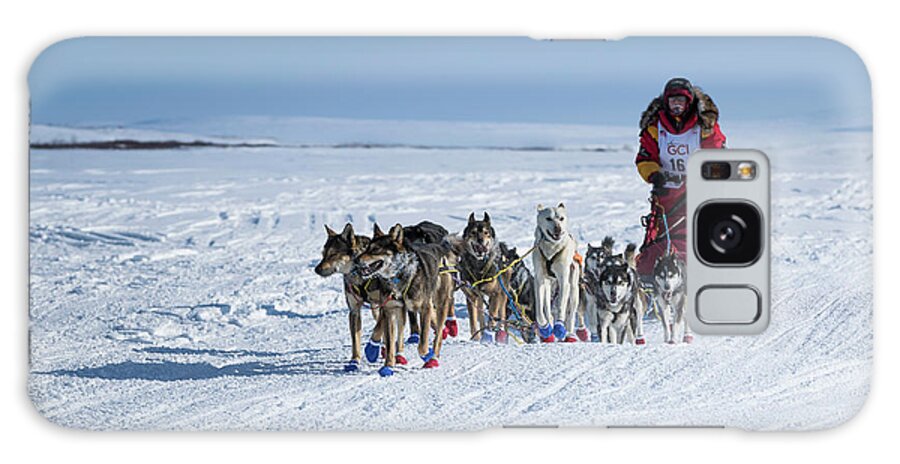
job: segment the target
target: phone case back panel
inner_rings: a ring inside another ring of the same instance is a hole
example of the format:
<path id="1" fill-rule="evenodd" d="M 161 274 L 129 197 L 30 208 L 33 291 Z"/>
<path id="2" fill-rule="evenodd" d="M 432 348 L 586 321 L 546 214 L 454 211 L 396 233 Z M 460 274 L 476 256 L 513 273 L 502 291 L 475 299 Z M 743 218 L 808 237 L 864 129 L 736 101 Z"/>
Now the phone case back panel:
<path id="1" fill-rule="evenodd" d="M 536 41 L 524 38 L 83 38 L 56 43 L 36 59 L 30 74 L 30 397 L 42 415 L 63 426 L 100 430 L 475 430 L 506 425 L 613 426 L 723 426 L 757 430 L 809 430 L 835 426 L 851 418 L 867 398 L 872 360 L 872 140 L 870 84 L 864 66 L 853 52 L 832 40 L 799 38 L 631 38 L 619 41 Z M 654 272 L 658 256 L 685 252 L 677 209 L 680 160 L 698 148 L 760 149 L 771 159 L 771 322 L 761 335 L 749 336 L 666 335 L 663 320 L 678 308 L 661 306 L 655 297 L 668 293 Z M 673 197 L 664 235 L 648 199 L 659 178 Z M 611 311 L 604 252 L 619 256 L 621 313 Z"/>

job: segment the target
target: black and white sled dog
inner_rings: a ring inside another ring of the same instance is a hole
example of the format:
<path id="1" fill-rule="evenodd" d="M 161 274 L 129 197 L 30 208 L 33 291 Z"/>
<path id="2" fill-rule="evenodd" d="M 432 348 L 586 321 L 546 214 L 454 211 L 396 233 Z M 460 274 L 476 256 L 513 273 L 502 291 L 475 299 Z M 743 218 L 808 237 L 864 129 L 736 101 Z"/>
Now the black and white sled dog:
<path id="1" fill-rule="evenodd" d="M 673 344 L 677 343 L 676 331 L 683 327 L 683 334 L 682 341 L 690 344 L 693 340 L 693 336 L 685 318 L 685 276 L 684 265 L 675 254 L 667 254 L 659 257 L 655 263 L 653 273 L 653 291 L 656 307 L 664 328 L 664 339 L 666 343 Z"/>
<path id="2" fill-rule="evenodd" d="M 644 344 L 643 327 L 642 321 L 646 307 L 636 270 L 635 257 L 635 244 L 629 244 L 623 254 L 613 254 L 614 240 L 610 237 L 605 237 L 600 247 L 594 247 L 589 244 L 585 259 L 584 280 L 584 307 L 592 326 L 596 330 L 600 343 L 614 343 L 633 342 L 637 344 Z"/>
<path id="3" fill-rule="evenodd" d="M 568 216 L 564 203 L 554 207 L 537 206 L 537 222 L 535 232 L 535 250 L 532 255 L 534 272 L 536 313 L 539 335 L 543 342 L 551 342 L 556 339 L 567 342 L 574 342 L 578 340 L 574 335 L 576 314 L 580 310 L 579 297 L 579 287 L 581 280 L 581 267 L 575 260 L 577 249 L 577 242 L 568 231 Z M 553 304 L 554 283 L 559 288 L 558 311 L 554 315 Z"/>

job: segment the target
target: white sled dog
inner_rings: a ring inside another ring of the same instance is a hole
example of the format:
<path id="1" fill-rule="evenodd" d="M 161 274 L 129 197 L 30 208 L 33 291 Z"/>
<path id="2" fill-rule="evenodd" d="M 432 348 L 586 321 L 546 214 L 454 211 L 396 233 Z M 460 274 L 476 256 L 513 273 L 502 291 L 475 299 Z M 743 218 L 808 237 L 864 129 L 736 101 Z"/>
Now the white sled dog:
<path id="1" fill-rule="evenodd" d="M 578 340 L 574 335 L 574 329 L 576 313 L 579 309 L 579 284 L 581 280 L 581 267 L 574 259 L 577 248 L 577 242 L 568 231 L 567 213 L 564 203 L 554 207 L 537 206 L 537 221 L 533 257 L 536 315 L 541 342 L 552 342 L 556 340 L 574 342 Z M 556 283 L 559 293 L 558 313 L 554 316 L 552 309 L 554 283 Z"/>

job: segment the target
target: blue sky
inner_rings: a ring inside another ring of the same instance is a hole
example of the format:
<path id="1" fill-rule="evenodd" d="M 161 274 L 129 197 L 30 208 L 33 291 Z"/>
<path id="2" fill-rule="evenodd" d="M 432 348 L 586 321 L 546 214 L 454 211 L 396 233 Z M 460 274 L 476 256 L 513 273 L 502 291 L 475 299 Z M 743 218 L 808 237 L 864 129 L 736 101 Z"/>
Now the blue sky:
<path id="1" fill-rule="evenodd" d="M 243 115 L 302 116 L 377 119 L 407 119 L 600 124 L 636 124 L 641 112 L 670 76 L 685 76 L 708 91 L 720 107 L 723 120 L 794 119 L 820 121 L 832 127 L 859 127 L 871 124 L 871 94 L 866 68 L 853 51 L 834 41 L 811 38 L 630 38 L 618 41 L 583 40 L 563 41 L 538 41 L 526 38 L 80 38 L 56 43 L 37 57 L 29 75 L 33 122 L 56 124 L 126 124 L 157 120 Z"/>

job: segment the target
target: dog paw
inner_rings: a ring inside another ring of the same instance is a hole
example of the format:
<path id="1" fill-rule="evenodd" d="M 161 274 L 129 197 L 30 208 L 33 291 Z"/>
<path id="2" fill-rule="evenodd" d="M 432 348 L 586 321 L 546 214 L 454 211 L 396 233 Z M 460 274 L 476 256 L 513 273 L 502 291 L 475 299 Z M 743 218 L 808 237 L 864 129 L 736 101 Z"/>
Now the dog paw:
<path id="1" fill-rule="evenodd" d="M 413 345 L 418 344 L 420 340 L 420 337 L 418 333 L 413 333 L 411 334 L 410 334 L 406 341 L 406 344 Z"/>
<path id="2" fill-rule="evenodd" d="M 457 337 L 458 333 L 458 325 L 456 319 L 450 319 L 445 321 L 445 327 L 447 334 L 451 337 Z"/>
<path id="3" fill-rule="evenodd" d="M 683 342 L 687 344 L 689 344 L 693 342 L 694 338 L 692 335 L 685 335 L 683 338 Z"/>
<path id="4" fill-rule="evenodd" d="M 389 366 L 382 366 L 378 371 L 378 373 L 381 377 L 385 377 L 392 376 L 394 373 L 393 369 Z"/>
<path id="5" fill-rule="evenodd" d="M 635 345 L 645 345 L 646 343 L 646 342 L 645 338 L 641 337 L 634 340 Z"/>
<path id="6" fill-rule="evenodd" d="M 365 357 L 368 362 L 373 363 L 377 362 L 380 353 L 382 348 L 381 343 L 369 340 L 364 348 Z"/>
<path id="7" fill-rule="evenodd" d="M 401 365 L 407 365 L 408 363 L 407 359 L 402 355 L 397 354 L 399 355 L 395 355 L 395 363 Z"/>
<path id="8" fill-rule="evenodd" d="M 351 360 L 343 368 L 344 372 L 357 372 L 359 369 L 359 361 L 357 360 Z"/>
<path id="9" fill-rule="evenodd" d="M 551 343 L 555 342 L 555 337 L 551 334 L 547 337 L 540 337 L 541 342 L 544 343 Z"/>
<path id="10" fill-rule="evenodd" d="M 422 361 L 426 362 L 426 363 L 434 358 L 434 353 L 433 348 L 429 348 L 428 352 L 424 355 L 420 355 Z"/>
<path id="11" fill-rule="evenodd" d="M 587 328 L 578 328 L 580 329 L 576 329 L 576 334 L 579 340 L 583 342 L 589 342 L 590 340 L 590 334 Z"/>
<path id="12" fill-rule="evenodd" d="M 566 327 L 562 321 L 556 321 L 553 326 L 553 334 L 559 339 L 563 339 L 566 337 L 567 333 Z"/>
<path id="13" fill-rule="evenodd" d="M 572 335 L 567 335 L 563 340 L 564 343 L 574 343 L 578 342 L 578 338 Z"/>
<path id="14" fill-rule="evenodd" d="M 538 332 L 539 330 L 539 335 L 542 340 L 548 338 L 552 337 L 553 333 L 552 331 L 552 327 L 548 324 L 547 326 L 539 327 Z"/>
<path id="15" fill-rule="evenodd" d="M 428 360 L 428 361 L 424 363 L 423 368 L 428 369 L 436 368 L 439 367 L 439 361 L 433 358 Z"/>
<path id="16" fill-rule="evenodd" d="M 496 343 L 501 344 L 507 344 L 508 342 L 508 334 L 505 330 L 501 330 L 496 333 Z"/>

